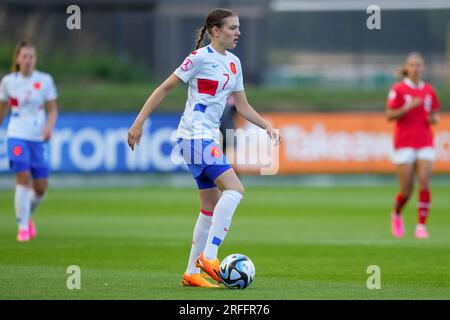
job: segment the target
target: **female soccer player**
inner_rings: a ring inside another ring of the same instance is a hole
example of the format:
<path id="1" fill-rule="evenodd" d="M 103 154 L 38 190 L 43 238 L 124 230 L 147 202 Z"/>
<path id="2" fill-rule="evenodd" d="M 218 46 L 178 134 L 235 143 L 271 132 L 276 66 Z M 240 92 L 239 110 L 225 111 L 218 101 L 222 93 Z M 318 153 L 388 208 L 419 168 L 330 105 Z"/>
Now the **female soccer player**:
<path id="1" fill-rule="evenodd" d="M 266 130 L 272 140 L 278 143 L 279 139 L 277 131 L 248 104 L 244 89 L 242 72 L 240 60 L 227 50 L 236 48 L 240 34 L 238 16 L 230 10 L 217 8 L 207 14 L 205 25 L 198 31 L 195 49 L 174 72 L 148 98 L 128 132 L 128 143 L 132 151 L 140 140 L 144 121 L 169 92 L 182 81 L 189 84 L 188 95 L 184 113 L 180 121 L 177 132 L 178 144 L 184 159 L 198 185 L 201 208 L 194 230 L 193 240 L 188 265 L 182 280 L 184 286 L 217 287 L 204 278 L 200 272 L 202 270 L 218 282 L 222 282 L 217 274 L 219 270 L 218 249 L 228 232 L 232 217 L 244 194 L 244 187 L 231 167 L 218 144 L 220 121 L 228 96 L 233 94 L 238 112 L 249 121 Z M 201 48 L 206 32 L 211 40 L 209 45 Z"/>
<path id="2" fill-rule="evenodd" d="M 47 189 L 49 172 L 48 141 L 51 136 L 57 117 L 57 93 L 52 77 L 48 74 L 35 70 L 36 60 L 36 54 L 34 46 L 28 42 L 22 41 L 17 44 L 13 57 L 12 72 L 3 78 L 0 85 L 0 126 L 8 108 L 12 109 L 7 131 L 8 154 L 11 166 L 16 175 L 15 208 L 19 231 L 16 239 L 21 242 L 29 241 L 37 236 L 37 230 L 31 218 L 31 214 L 41 202 Z M 45 107 L 48 111 L 48 117 L 46 117 Z"/>
<path id="3" fill-rule="evenodd" d="M 415 173 L 417 174 L 419 187 L 418 202 L 418 223 L 415 230 L 415 237 L 419 239 L 425 239 L 429 237 L 426 227 L 426 223 L 430 208 L 431 200 L 430 182 L 432 174 L 432 169 L 435 158 L 435 152 L 433 148 L 433 134 L 430 126 L 438 122 L 438 114 L 439 102 L 434 88 L 429 84 L 421 80 L 425 62 L 419 53 L 411 53 L 407 57 L 401 72 L 404 77 L 403 80 L 393 85 L 388 96 L 386 117 L 390 121 L 396 121 L 394 137 L 394 152 L 392 156 L 392 161 L 397 167 L 397 174 L 400 185 L 400 191 L 396 197 L 394 208 L 391 217 L 391 226 L 393 235 L 398 238 L 402 237 L 405 233 L 403 219 L 401 213 L 402 209 L 412 193 Z"/>

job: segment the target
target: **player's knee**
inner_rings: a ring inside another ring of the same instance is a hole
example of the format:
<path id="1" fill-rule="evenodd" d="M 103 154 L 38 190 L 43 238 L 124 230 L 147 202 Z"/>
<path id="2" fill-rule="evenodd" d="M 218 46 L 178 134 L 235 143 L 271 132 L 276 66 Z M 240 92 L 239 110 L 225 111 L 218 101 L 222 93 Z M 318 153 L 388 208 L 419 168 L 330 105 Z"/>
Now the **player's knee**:
<path id="1" fill-rule="evenodd" d="M 242 184 L 239 180 L 238 178 L 235 182 L 234 180 L 233 182 L 226 185 L 222 185 L 221 188 L 222 192 L 228 190 L 232 190 L 237 192 L 241 194 L 243 198 L 245 191 L 244 187 Z"/>
<path id="2" fill-rule="evenodd" d="M 418 183 L 420 191 L 421 190 L 428 190 L 430 187 L 430 183 L 429 179 L 419 179 Z"/>
<path id="3" fill-rule="evenodd" d="M 202 209 L 206 211 L 213 212 L 215 207 L 217 203 L 217 201 L 202 201 L 201 205 Z"/>
<path id="4" fill-rule="evenodd" d="M 243 185 L 241 184 L 236 186 L 231 190 L 233 190 L 241 194 L 243 198 L 245 191 L 245 189 Z"/>
<path id="5" fill-rule="evenodd" d="M 37 197 L 43 197 L 45 195 L 46 191 L 46 187 L 38 187 L 40 188 L 36 188 L 35 187 L 34 192 Z"/>
<path id="6" fill-rule="evenodd" d="M 21 172 L 16 175 L 16 184 L 21 185 L 29 185 L 29 184 L 31 180 L 30 174 L 27 172 Z"/>
<path id="7" fill-rule="evenodd" d="M 227 191 L 229 190 L 234 191 L 238 193 L 243 197 L 244 195 L 245 190 L 243 186 L 241 185 L 236 185 L 231 187 L 230 187 L 223 190 L 223 191 Z"/>
<path id="8" fill-rule="evenodd" d="M 45 195 L 47 188 L 48 184 L 45 182 L 44 182 L 34 185 L 34 191 L 35 195 L 39 197 L 43 197 Z"/>
<path id="9" fill-rule="evenodd" d="M 401 186 L 401 191 L 402 195 L 406 198 L 409 198 L 411 195 L 413 191 L 414 185 L 412 183 L 408 183 Z"/>
<path id="10" fill-rule="evenodd" d="M 412 188 L 405 188 L 407 189 L 403 189 L 401 192 L 401 193 L 403 196 L 403 197 L 407 199 L 410 198 L 410 197 L 412 193 Z"/>

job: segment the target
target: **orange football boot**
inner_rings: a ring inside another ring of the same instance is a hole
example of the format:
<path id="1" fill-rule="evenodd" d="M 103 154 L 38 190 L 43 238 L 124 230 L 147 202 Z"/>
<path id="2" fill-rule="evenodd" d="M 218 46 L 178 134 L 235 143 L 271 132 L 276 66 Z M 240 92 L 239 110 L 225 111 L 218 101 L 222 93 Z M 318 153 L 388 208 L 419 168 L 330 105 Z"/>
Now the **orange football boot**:
<path id="1" fill-rule="evenodd" d="M 216 288 L 220 286 L 213 284 L 212 284 L 204 278 L 204 276 L 200 274 L 192 274 L 190 275 L 186 273 L 183 275 L 182 282 L 183 286 L 199 287 L 212 288 Z"/>
<path id="2" fill-rule="evenodd" d="M 222 282 L 219 276 L 219 267 L 220 263 L 218 259 L 210 260 L 209 260 L 204 257 L 204 253 L 200 253 L 202 254 L 197 258 L 196 262 L 196 266 L 215 280 L 219 283 L 221 283 Z"/>

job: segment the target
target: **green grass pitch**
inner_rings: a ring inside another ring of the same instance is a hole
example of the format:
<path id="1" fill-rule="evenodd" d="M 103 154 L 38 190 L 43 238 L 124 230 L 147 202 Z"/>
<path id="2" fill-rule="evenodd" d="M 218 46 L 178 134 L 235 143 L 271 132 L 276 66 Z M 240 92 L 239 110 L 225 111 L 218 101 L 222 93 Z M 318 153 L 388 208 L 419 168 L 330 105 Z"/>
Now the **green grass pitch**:
<path id="1" fill-rule="evenodd" d="M 220 259 L 231 253 L 244 253 L 252 259 L 256 267 L 255 282 L 246 290 L 184 288 L 181 284 L 181 276 L 185 269 L 190 247 L 193 228 L 198 214 L 198 197 L 195 188 L 62 189 L 50 191 L 46 200 L 36 212 L 35 219 L 39 234 L 36 240 L 23 244 L 15 241 L 16 227 L 13 209 L 13 192 L 0 191 L 0 299 L 450 299 L 450 187 L 433 187 L 433 206 L 429 222 L 430 239 L 420 241 L 413 238 L 413 231 L 416 220 L 415 194 L 405 211 L 407 235 L 404 239 L 395 239 L 390 235 L 389 216 L 392 201 L 396 190 L 394 186 L 388 185 L 383 187 L 333 187 L 327 188 L 283 187 L 278 188 L 248 187 L 244 200 L 236 212 L 228 236 L 219 252 Z M 69 290 L 66 286 L 67 275 L 66 270 L 69 265 L 78 265 L 81 269 L 81 290 Z M 368 265 L 378 265 L 381 269 L 381 290 L 369 290 L 366 286 Z"/>

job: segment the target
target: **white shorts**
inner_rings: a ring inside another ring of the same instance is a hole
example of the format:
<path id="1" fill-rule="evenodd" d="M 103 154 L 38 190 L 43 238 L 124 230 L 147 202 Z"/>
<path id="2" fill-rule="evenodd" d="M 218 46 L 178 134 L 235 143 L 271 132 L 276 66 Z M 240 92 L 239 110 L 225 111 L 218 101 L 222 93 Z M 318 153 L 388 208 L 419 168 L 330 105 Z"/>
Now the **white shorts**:
<path id="1" fill-rule="evenodd" d="M 392 162 L 397 165 L 402 164 L 414 163 L 417 160 L 426 160 L 434 162 L 436 157 L 434 147 L 426 147 L 418 149 L 405 147 L 407 148 L 400 148 L 393 151 L 391 157 Z"/>

